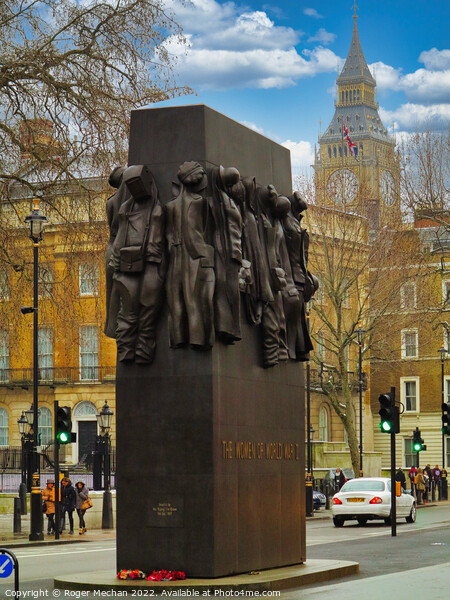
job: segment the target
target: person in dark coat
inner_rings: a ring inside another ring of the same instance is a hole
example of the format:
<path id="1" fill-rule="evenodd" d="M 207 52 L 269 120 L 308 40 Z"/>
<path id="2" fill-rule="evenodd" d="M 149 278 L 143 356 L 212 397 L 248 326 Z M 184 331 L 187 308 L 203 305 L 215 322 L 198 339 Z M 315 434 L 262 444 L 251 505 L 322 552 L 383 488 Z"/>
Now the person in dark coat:
<path id="1" fill-rule="evenodd" d="M 340 468 L 337 468 L 335 474 L 334 483 L 335 481 L 335 492 L 338 493 L 346 481 L 346 478 L 343 472 Z"/>
<path id="2" fill-rule="evenodd" d="M 395 477 L 395 480 L 400 482 L 401 484 L 402 489 L 406 492 L 406 478 L 404 473 L 402 469 L 400 468 L 399 467 Z"/>
<path id="3" fill-rule="evenodd" d="M 76 494 L 76 508 L 79 519 L 79 535 L 85 534 L 87 530 L 85 524 L 84 517 L 86 510 L 81 508 L 84 501 L 89 497 L 89 491 L 84 482 L 82 481 L 78 481 L 75 488 Z"/>
<path id="4" fill-rule="evenodd" d="M 65 522 L 65 515 L 67 512 L 70 527 L 69 534 L 74 534 L 73 514 L 76 504 L 76 493 L 74 488 L 69 478 L 64 477 L 61 482 L 61 515 L 60 534 L 63 531 Z"/>

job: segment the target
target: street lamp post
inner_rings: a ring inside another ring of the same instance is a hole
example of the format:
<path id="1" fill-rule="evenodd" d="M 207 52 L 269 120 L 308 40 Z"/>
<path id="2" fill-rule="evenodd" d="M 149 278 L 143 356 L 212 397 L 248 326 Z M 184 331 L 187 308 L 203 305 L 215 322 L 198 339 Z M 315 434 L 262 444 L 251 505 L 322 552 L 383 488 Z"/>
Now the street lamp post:
<path id="1" fill-rule="evenodd" d="M 95 479 L 101 483 L 101 466 L 103 462 L 103 487 L 104 491 L 103 496 L 102 519 L 102 529 L 113 529 L 112 497 L 110 489 L 111 485 L 110 438 L 109 432 L 111 428 L 113 413 L 106 401 L 101 410 L 96 416 L 100 430 L 100 434 L 97 438 L 96 443 L 96 455 L 94 463 L 100 471 Z"/>
<path id="2" fill-rule="evenodd" d="M 39 458 L 37 452 L 37 448 L 39 444 L 38 429 L 38 260 L 39 256 L 38 251 L 39 243 L 42 239 L 42 231 L 47 219 L 40 211 L 40 201 L 37 197 L 33 202 L 32 214 L 26 217 L 25 222 L 30 225 L 30 237 L 33 243 L 33 307 L 22 307 L 21 311 L 24 314 L 33 313 L 33 419 L 32 423 L 33 435 L 32 465 L 33 473 L 33 483 L 31 491 L 31 516 L 30 541 L 43 540 L 42 523 L 42 497 L 40 489 L 39 472 Z"/>
<path id="3" fill-rule="evenodd" d="M 360 477 L 364 476 L 363 475 L 363 413 L 362 390 L 363 385 L 362 372 L 362 350 L 364 335 L 366 332 L 362 327 L 361 321 L 359 322 L 357 332 L 358 340 L 359 360 L 358 358 L 359 368 L 358 376 L 359 384 L 359 414 L 360 418 L 359 427 L 359 432 L 360 468 Z"/>
<path id="4" fill-rule="evenodd" d="M 107 490 L 110 486 L 111 471 L 110 464 L 110 439 L 109 432 L 111 428 L 113 413 L 106 401 L 100 412 L 96 415 L 100 431 L 100 435 L 98 441 L 102 447 L 101 454 L 103 457 L 103 489 Z"/>

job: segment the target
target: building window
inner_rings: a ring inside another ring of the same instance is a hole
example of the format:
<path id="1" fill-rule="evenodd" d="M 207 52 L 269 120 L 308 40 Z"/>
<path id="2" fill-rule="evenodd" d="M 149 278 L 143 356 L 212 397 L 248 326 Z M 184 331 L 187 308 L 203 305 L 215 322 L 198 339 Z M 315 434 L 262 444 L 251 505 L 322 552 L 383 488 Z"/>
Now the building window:
<path id="1" fill-rule="evenodd" d="M 450 402 L 450 377 L 445 377 L 444 384 L 444 401 L 448 403 Z"/>
<path id="2" fill-rule="evenodd" d="M 316 352 L 317 359 L 321 362 L 325 362 L 325 350 L 324 337 L 323 333 L 319 332 L 317 335 L 317 340 L 315 352 Z"/>
<path id="3" fill-rule="evenodd" d="M 98 380 L 98 328 L 95 326 L 82 326 L 80 329 L 80 380 Z"/>
<path id="4" fill-rule="evenodd" d="M 52 433 L 52 415 L 50 409 L 43 407 L 39 409 L 38 426 L 38 431 L 40 438 L 40 445 L 45 446 L 51 443 L 53 438 Z"/>
<path id="5" fill-rule="evenodd" d="M 7 411 L 2 407 L 0 407 L 0 446 L 9 446 L 9 417 Z"/>
<path id="6" fill-rule="evenodd" d="M 415 309 L 417 305 L 417 293 L 416 286 L 415 282 L 409 282 L 402 285 L 400 289 L 400 293 L 401 307 L 403 309 Z"/>
<path id="7" fill-rule="evenodd" d="M 80 295 L 98 295 L 98 282 L 99 274 L 97 265 L 90 263 L 79 264 L 79 285 Z"/>
<path id="8" fill-rule="evenodd" d="M 418 330 L 404 330 L 401 332 L 402 350 L 402 358 L 418 358 Z"/>
<path id="9" fill-rule="evenodd" d="M 330 159 L 332 156 L 331 146 L 328 146 L 328 155 Z"/>
<path id="10" fill-rule="evenodd" d="M 336 149 L 336 146 L 333 146 L 333 153 L 335 159 L 337 155 Z"/>
<path id="11" fill-rule="evenodd" d="M 0 300 L 8 300 L 10 295 L 9 281 L 7 269 L 3 269 L 1 270 L 0 271 Z"/>
<path id="12" fill-rule="evenodd" d="M 448 281 L 443 281 L 443 304 L 445 308 L 450 309 L 450 281 L 446 280 Z"/>
<path id="13" fill-rule="evenodd" d="M 326 407 L 322 406 L 319 412 L 319 441 L 328 441 L 328 413 Z"/>
<path id="14" fill-rule="evenodd" d="M 0 331 L 0 381 L 5 382 L 9 381 L 9 335 L 7 331 Z"/>
<path id="15" fill-rule="evenodd" d="M 49 327 L 44 327 L 39 329 L 38 334 L 38 357 L 39 377 L 41 381 L 51 381 L 53 378 L 53 329 Z"/>
<path id="16" fill-rule="evenodd" d="M 50 267 L 39 266 L 38 283 L 39 297 L 43 298 L 52 296 L 53 274 Z"/>
<path id="17" fill-rule="evenodd" d="M 413 449 L 413 439 L 404 439 L 404 451 L 405 467 L 409 468 L 416 465 L 417 461 L 417 456 Z"/>
<path id="18" fill-rule="evenodd" d="M 401 392 L 401 402 L 405 408 L 405 412 L 419 412 L 419 377 L 413 378 L 400 378 Z"/>

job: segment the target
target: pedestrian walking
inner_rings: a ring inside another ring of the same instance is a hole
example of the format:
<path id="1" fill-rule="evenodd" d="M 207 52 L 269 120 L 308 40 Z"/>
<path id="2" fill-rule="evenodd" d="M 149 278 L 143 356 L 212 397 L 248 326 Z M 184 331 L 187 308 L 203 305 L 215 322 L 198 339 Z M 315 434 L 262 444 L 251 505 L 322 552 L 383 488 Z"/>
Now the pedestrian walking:
<path id="1" fill-rule="evenodd" d="M 47 528 L 47 533 L 50 535 L 55 532 L 55 525 L 54 521 L 55 513 L 55 497 L 54 480 L 48 478 L 46 487 L 42 490 L 42 499 L 45 504 L 45 513 L 48 521 Z"/>
<path id="2" fill-rule="evenodd" d="M 441 471 L 441 481 L 442 499 L 447 501 L 448 497 L 447 478 L 447 471 L 444 467 Z"/>
<path id="3" fill-rule="evenodd" d="M 395 478 L 395 480 L 400 482 L 401 484 L 402 489 L 406 492 L 406 478 L 404 473 L 402 469 L 400 468 L 398 468 Z"/>
<path id="4" fill-rule="evenodd" d="M 415 495 L 416 491 L 415 485 L 415 479 L 417 475 L 417 468 L 414 466 L 412 466 L 409 471 L 408 474 L 411 486 L 411 495 Z"/>
<path id="5" fill-rule="evenodd" d="M 440 501 L 442 496 L 441 493 L 441 471 L 438 465 L 436 464 L 434 468 L 432 469 L 431 473 L 432 479 L 432 483 L 434 487 L 435 491 L 437 488 L 438 492 L 439 499 Z"/>
<path id="6" fill-rule="evenodd" d="M 419 467 L 417 471 L 416 481 L 417 503 L 418 505 L 422 504 L 422 501 L 423 495 L 425 491 L 425 482 L 422 469 Z"/>
<path id="7" fill-rule="evenodd" d="M 338 493 L 346 481 L 346 478 L 342 470 L 338 467 L 336 470 L 334 479 L 335 493 Z"/>
<path id="8" fill-rule="evenodd" d="M 79 480 L 76 484 L 76 508 L 79 519 L 79 535 L 86 533 L 87 529 L 85 524 L 84 517 L 86 510 L 82 508 L 83 502 L 89 498 L 89 491 L 84 482 Z"/>
<path id="9" fill-rule="evenodd" d="M 431 479 L 429 475 L 428 471 L 425 466 L 423 470 L 423 476 L 425 484 L 425 490 L 423 496 L 423 500 L 425 505 L 430 499 L 430 493 Z M 431 469 L 430 472 L 431 474 Z"/>
<path id="10" fill-rule="evenodd" d="M 60 534 L 63 531 L 65 523 L 65 516 L 67 512 L 69 524 L 70 529 L 68 534 L 73 534 L 74 532 L 73 511 L 74 512 L 76 505 L 76 498 L 77 496 L 74 488 L 72 485 L 71 481 L 68 477 L 64 477 L 61 482 L 61 513 Z"/>

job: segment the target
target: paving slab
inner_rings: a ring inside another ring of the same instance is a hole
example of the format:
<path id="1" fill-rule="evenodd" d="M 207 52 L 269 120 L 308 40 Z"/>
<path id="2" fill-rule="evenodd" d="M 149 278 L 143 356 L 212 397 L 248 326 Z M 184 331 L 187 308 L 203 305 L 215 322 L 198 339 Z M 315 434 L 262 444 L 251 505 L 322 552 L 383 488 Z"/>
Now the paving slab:
<path id="1" fill-rule="evenodd" d="M 135 590 L 146 590 L 156 594 L 170 591 L 182 596 L 186 595 L 195 596 L 207 592 L 213 594 L 219 591 L 243 591 L 258 592 L 290 589 L 310 584 L 323 582 L 359 573 L 359 563 L 347 561 L 310 559 L 304 564 L 291 566 L 212 579 L 187 579 L 182 581 L 168 582 L 158 582 L 142 580 L 119 580 L 110 570 L 59 576 L 54 579 L 54 588 L 70 590 L 102 591 L 127 592 L 131 593 Z"/>

